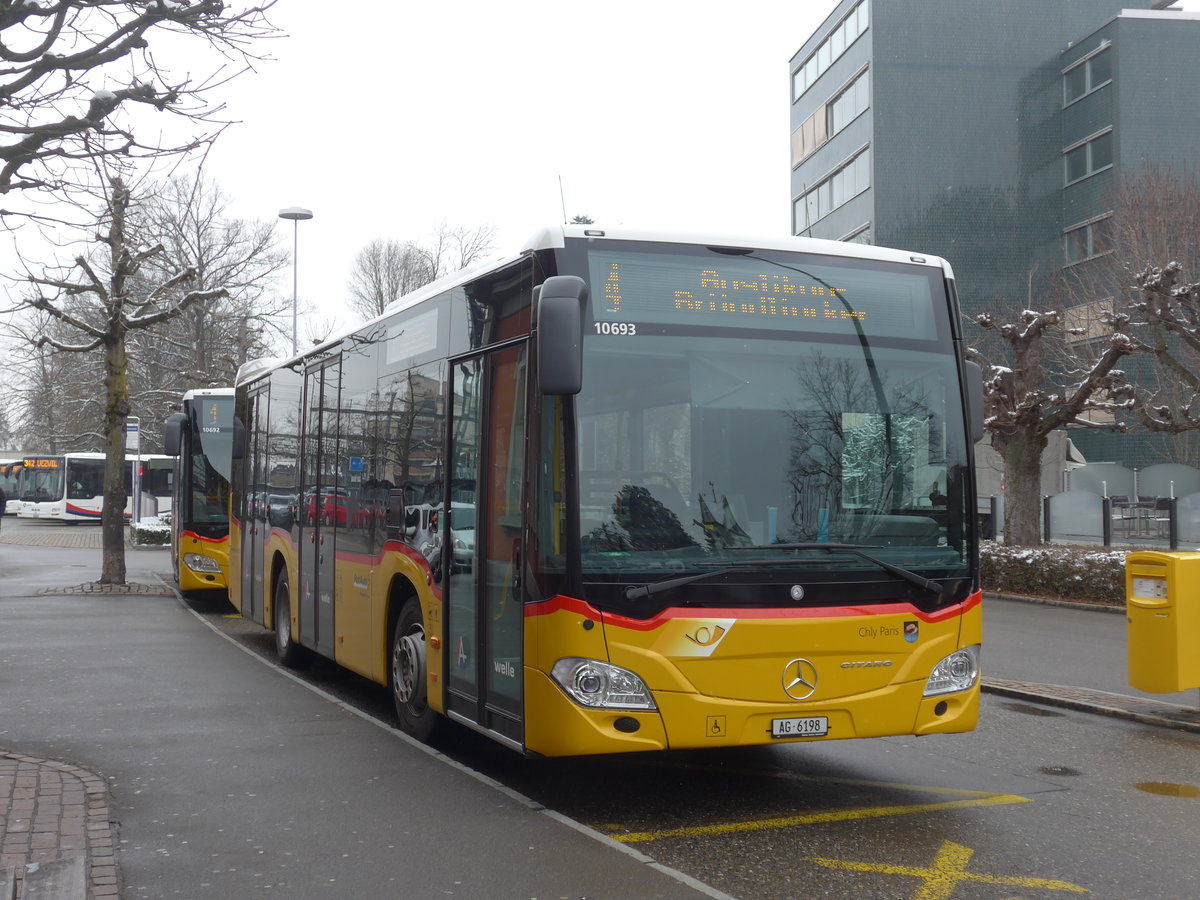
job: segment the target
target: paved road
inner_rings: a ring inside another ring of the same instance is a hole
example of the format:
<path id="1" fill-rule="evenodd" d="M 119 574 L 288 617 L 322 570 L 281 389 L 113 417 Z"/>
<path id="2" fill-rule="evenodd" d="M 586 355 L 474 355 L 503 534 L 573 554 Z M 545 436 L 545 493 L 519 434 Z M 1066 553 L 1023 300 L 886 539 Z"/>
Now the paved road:
<path id="1" fill-rule="evenodd" d="M 1130 686 L 1127 673 L 1127 618 L 1120 609 L 1098 610 L 1035 604 L 1024 601 L 989 597 L 984 606 L 985 669 L 989 676 L 1001 679 L 1078 687 L 1200 709 L 1200 689 L 1167 694 L 1146 694 Z"/>
<path id="2" fill-rule="evenodd" d="M 98 596 L 83 589 L 99 572 L 98 530 L 8 521 L 0 537 L 0 749 L 72 764 L 105 779 L 125 898 L 273 893 L 291 897 L 398 896 L 522 897 L 689 897 L 722 895 L 411 742 L 332 698 L 301 690 L 285 672 L 264 673 L 260 664 L 233 644 L 205 639 L 204 624 L 174 599 L 160 579 L 170 568 L 165 550 L 130 550 L 129 577 L 141 592 Z M 991 600 L 984 609 L 990 691 L 1123 714 L 1176 711 L 1179 725 L 1191 725 L 1191 709 L 1167 705 L 1125 686 L 1123 616 Z M 838 754 L 836 745 L 812 745 L 805 755 Z M 885 754 L 902 741 L 870 744 L 870 752 Z"/>
<path id="3" fill-rule="evenodd" d="M 18 543 L 9 519 L 0 534 L 0 748 L 36 758 L 67 761 L 102 777 L 108 788 L 124 897 L 364 897 L 629 897 L 692 898 L 722 895 L 492 783 L 342 705 L 300 687 L 284 673 L 272 671 L 231 643 L 217 640 L 157 579 L 170 568 L 165 550 L 130 550 L 127 563 L 130 581 L 158 588 L 158 593 L 96 594 L 69 590 L 99 575 L 99 552 Z"/>

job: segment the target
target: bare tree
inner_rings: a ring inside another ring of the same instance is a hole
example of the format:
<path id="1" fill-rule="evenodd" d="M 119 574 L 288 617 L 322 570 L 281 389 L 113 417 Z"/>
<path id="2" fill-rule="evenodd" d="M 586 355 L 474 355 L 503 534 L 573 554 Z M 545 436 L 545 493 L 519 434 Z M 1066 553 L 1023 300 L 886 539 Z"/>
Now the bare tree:
<path id="1" fill-rule="evenodd" d="M 368 320 L 381 314 L 388 305 L 400 297 L 434 280 L 427 251 L 410 241 L 402 243 L 394 240 L 374 239 L 357 254 L 352 268 L 349 286 L 352 309 Z"/>
<path id="2" fill-rule="evenodd" d="M 1150 166 L 1124 181 L 1115 192 L 1113 216 L 1094 223 L 1093 257 L 1067 271 L 1063 281 L 1068 316 L 1090 336 L 1097 317 L 1127 302 L 1137 326 L 1135 333 L 1154 357 L 1155 365 L 1141 366 L 1133 381 L 1138 395 L 1137 421 L 1150 430 L 1174 436 L 1198 429 L 1200 385 L 1200 346 L 1195 333 L 1197 309 L 1184 273 L 1200 274 L 1200 182 L 1195 175 L 1179 175 L 1173 169 Z M 1085 340 L 1079 346 L 1084 350 L 1091 345 Z"/>
<path id="3" fill-rule="evenodd" d="M 187 289 L 198 280 L 194 265 L 176 272 L 165 279 L 149 285 L 141 279 L 149 261 L 165 252 L 161 244 L 150 247 L 141 246 L 129 225 L 135 202 L 125 181 L 118 175 L 109 175 L 109 191 L 97 223 L 96 239 L 102 251 L 76 257 L 72 268 L 29 279 L 36 292 L 24 299 L 24 306 L 42 312 L 61 329 L 48 328 L 34 338 L 34 346 L 72 354 L 103 353 L 103 395 L 102 435 L 106 456 L 102 518 L 102 584 L 124 584 L 125 576 L 123 521 L 125 494 L 123 473 L 126 419 L 130 412 L 128 342 L 130 334 L 182 316 L 191 305 L 216 301 L 227 296 L 225 289 Z"/>
<path id="4" fill-rule="evenodd" d="M 471 265 L 491 251 L 495 232 L 492 226 L 451 226 L 443 222 L 437 225 L 428 244 L 379 239 L 372 241 L 359 252 L 352 268 L 349 286 L 351 307 L 366 319 L 380 315 L 388 305 L 397 299 L 443 276 Z"/>
<path id="5" fill-rule="evenodd" d="M 1003 460 L 1005 484 L 1005 542 L 1017 545 L 1040 544 L 1039 513 L 1041 462 L 1050 431 L 1069 424 L 1118 429 L 1126 427 L 1114 414 L 1132 407 L 1132 391 L 1124 371 L 1117 368 L 1118 361 L 1138 348 L 1128 333 L 1128 315 L 1110 317 L 1111 330 L 1104 351 L 1091 368 L 1065 370 L 1051 374 L 1046 367 L 1047 344 L 1062 337 L 1059 312 L 1026 310 L 1014 323 L 1000 324 L 987 313 L 976 318 L 983 329 L 995 329 L 1011 349 L 1011 365 L 990 363 L 975 350 L 973 357 L 985 366 L 986 423 L 993 445 Z M 1103 413 L 1103 417 L 1088 417 L 1091 412 Z"/>
<path id="6" fill-rule="evenodd" d="M 73 192 L 97 188 L 92 178 L 100 166 L 79 166 L 80 160 L 91 160 L 110 169 L 138 161 L 185 153 L 208 145 L 225 126 L 218 120 L 223 106 L 210 102 L 209 94 L 237 73 L 229 65 L 250 62 L 248 48 L 254 39 L 275 33 L 264 17 L 274 0 L 236 9 L 216 0 L 48 0 L 44 2 L 6 2 L 0 5 L 0 106 L 5 112 L 0 132 L 0 194 L 27 191 L 49 192 L 60 200 Z M 174 73 L 151 52 L 151 41 L 171 33 L 210 45 L 221 56 L 209 74 Z M 131 117 L 117 114 L 139 107 L 175 113 L 182 119 L 188 133 L 172 142 L 160 122 L 147 130 L 154 137 L 144 141 L 132 130 Z M 14 210 L 0 208 L 0 216 L 12 215 Z"/>
<path id="7" fill-rule="evenodd" d="M 472 227 L 460 225 L 452 226 L 443 221 L 435 227 L 430 244 L 423 249 L 428 261 L 432 280 L 462 269 L 483 258 L 492 250 L 495 233 L 495 227 L 483 225 Z"/>
<path id="8" fill-rule="evenodd" d="M 224 289 L 228 295 L 211 303 L 193 305 L 158 328 L 138 333 L 133 353 L 146 402 L 156 395 L 176 400 L 179 394 L 191 388 L 232 385 L 238 367 L 249 358 L 267 354 L 274 335 L 282 335 L 283 314 L 290 308 L 286 300 L 274 290 L 276 274 L 287 265 L 287 255 L 276 247 L 275 222 L 232 219 L 225 215 L 230 201 L 220 188 L 198 173 L 194 178 L 172 178 L 143 204 L 143 226 L 148 241 L 159 240 L 165 251 L 147 260 L 146 271 L 158 282 L 175 272 L 194 266 L 196 274 L 191 290 Z"/>
<path id="9" fill-rule="evenodd" d="M 1183 272 L 1200 272 L 1200 187 L 1194 177 L 1180 178 L 1170 171 L 1150 168 L 1127 180 L 1114 194 L 1113 216 L 1089 224 L 1082 259 L 1059 274 L 1044 290 L 1058 302 L 1050 311 L 1034 312 L 1032 286 L 1027 308 L 1002 320 L 995 315 L 978 316 L 977 324 L 1001 339 L 985 351 L 971 351 L 986 368 L 987 429 L 1005 467 L 1005 541 L 1017 545 L 1038 544 L 1041 458 L 1049 432 L 1064 425 L 1123 432 L 1135 427 L 1176 435 L 1200 431 L 1200 283 L 1188 283 Z"/>
<path id="10" fill-rule="evenodd" d="M 232 385 L 238 366 L 250 358 L 269 354 L 273 333 L 282 334 L 287 302 L 272 290 L 274 273 L 286 265 L 286 256 L 274 245 L 274 224 L 226 219 L 223 214 L 227 203 L 219 188 L 197 176 L 192 179 L 173 179 L 130 210 L 127 223 L 131 243 L 163 243 L 163 252 L 150 257 L 130 282 L 130 296 L 143 300 L 156 285 L 194 264 L 197 280 L 188 286 L 195 291 L 223 287 L 230 295 L 211 303 L 190 305 L 182 315 L 127 335 L 128 378 L 131 412 L 146 422 L 158 422 L 177 409 L 180 395 L 191 388 Z M 63 354 L 32 346 L 37 337 L 48 333 L 70 343 L 77 337 L 68 325 L 41 314 L 14 329 L 29 350 L 15 361 L 22 377 L 14 379 L 15 408 L 27 446 L 56 451 L 94 450 L 102 448 L 103 397 L 94 390 L 104 379 L 102 352 Z M 67 302 L 69 311 L 100 326 L 94 306 L 77 298 Z M 153 427 L 143 432 L 143 448 L 152 452 L 161 436 Z"/>

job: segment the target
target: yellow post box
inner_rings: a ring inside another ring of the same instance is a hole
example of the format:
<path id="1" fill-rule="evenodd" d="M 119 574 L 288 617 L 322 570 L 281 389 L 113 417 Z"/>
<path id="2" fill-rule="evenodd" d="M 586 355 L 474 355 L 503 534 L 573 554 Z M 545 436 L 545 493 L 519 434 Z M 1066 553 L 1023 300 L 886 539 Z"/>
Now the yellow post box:
<path id="1" fill-rule="evenodd" d="M 1152 693 L 1171 693 L 1200 687 L 1200 552 L 1130 552 L 1126 558 L 1126 605 L 1128 621 L 1128 678 L 1131 685 L 1139 690 Z"/>

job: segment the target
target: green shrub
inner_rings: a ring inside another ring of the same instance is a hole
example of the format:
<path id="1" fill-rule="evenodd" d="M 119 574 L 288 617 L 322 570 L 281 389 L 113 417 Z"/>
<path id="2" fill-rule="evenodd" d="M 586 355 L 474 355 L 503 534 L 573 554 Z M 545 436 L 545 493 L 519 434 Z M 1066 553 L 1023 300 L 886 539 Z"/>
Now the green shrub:
<path id="1" fill-rule="evenodd" d="M 984 591 L 1111 605 L 1125 605 L 1125 552 L 1049 545 L 1042 547 L 1011 547 L 985 541 L 980 548 L 981 580 Z"/>

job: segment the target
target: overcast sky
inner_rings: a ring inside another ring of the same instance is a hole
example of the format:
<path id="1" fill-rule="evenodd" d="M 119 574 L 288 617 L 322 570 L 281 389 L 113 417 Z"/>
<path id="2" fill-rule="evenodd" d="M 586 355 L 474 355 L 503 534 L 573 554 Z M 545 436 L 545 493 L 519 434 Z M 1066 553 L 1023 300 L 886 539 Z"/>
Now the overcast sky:
<path id="1" fill-rule="evenodd" d="M 259 45 L 271 58 L 223 89 L 229 115 L 239 121 L 218 140 L 206 163 L 207 174 L 232 198 L 231 216 L 277 222 L 282 243 L 290 250 L 294 225 L 275 218 L 282 207 L 308 207 L 315 217 L 299 224 L 298 282 L 301 305 L 316 307 L 318 323 L 343 327 L 357 320 L 346 311 L 348 276 L 356 253 L 373 238 L 426 241 L 436 223 L 496 228 L 496 251 L 510 253 L 538 228 L 584 213 L 601 224 L 785 235 L 789 230 L 789 59 L 835 6 L 837 0 L 691 0 L 609 0 L 601 5 L 542 0 L 442 0 L 428 3 L 364 0 L 336 9 L 315 0 L 281 0 L 270 17 L 286 36 Z M 292 297 L 290 267 L 277 285 L 282 296 Z M 197 59 L 194 76 L 211 71 L 212 59 Z M 1186 7 L 1200 10 L 1200 0 L 1182 0 Z"/>
<path id="2" fill-rule="evenodd" d="M 368 2 L 331 12 L 328 3 L 288 0 L 277 5 L 271 19 L 290 36 L 270 43 L 271 61 L 228 88 L 230 113 L 242 122 L 221 137 L 205 168 L 231 197 L 237 217 L 271 219 L 285 206 L 309 207 L 315 218 L 299 224 L 299 297 L 350 324 L 344 309 L 349 268 L 357 251 L 375 237 L 424 240 L 436 222 L 497 228 L 497 250 L 512 252 L 537 228 L 583 213 L 604 224 L 779 234 L 788 231 L 789 58 L 836 5 L 836 0 L 747 0 L 737 3 L 612 0 L 594 5 L 528 0 L 447 0 L 437 3 Z M 293 225 L 279 222 L 290 249 Z M 280 289 L 291 296 L 291 271 Z"/>

